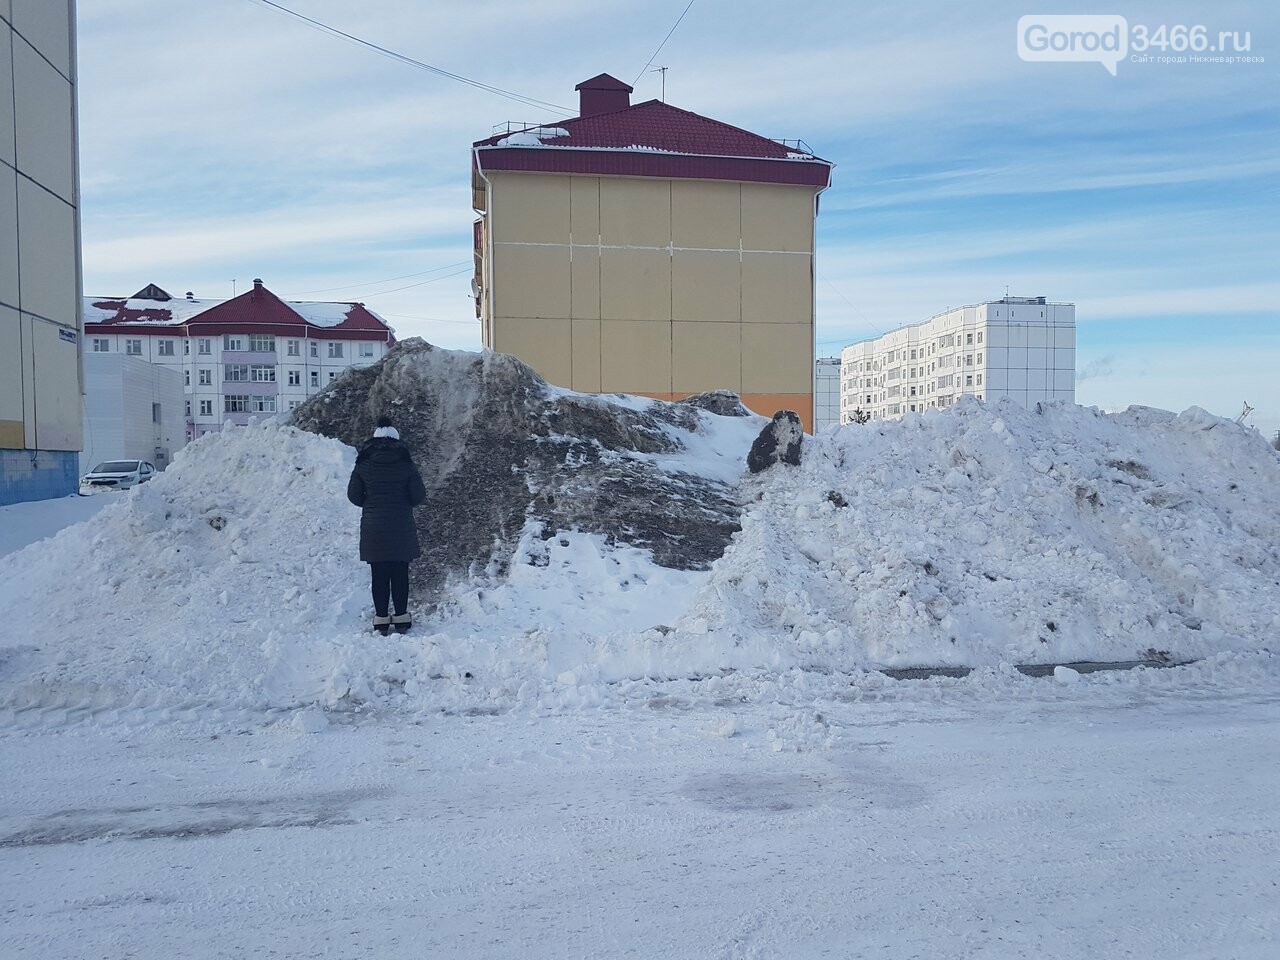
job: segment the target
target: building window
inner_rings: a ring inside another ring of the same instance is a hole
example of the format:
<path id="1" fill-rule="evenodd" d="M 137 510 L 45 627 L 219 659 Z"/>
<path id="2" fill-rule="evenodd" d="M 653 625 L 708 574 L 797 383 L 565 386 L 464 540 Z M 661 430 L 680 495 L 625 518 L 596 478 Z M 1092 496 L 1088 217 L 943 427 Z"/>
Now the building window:
<path id="1" fill-rule="evenodd" d="M 319 358 L 318 343 L 313 341 L 309 344 L 310 356 L 313 358 Z"/>
<path id="2" fill-rule="evenodd" d="M 978 366 L 983 364 L 983 353 L 979 352 L 976 357 L 977 362 Z"/>
<path id="3" fill-rule="evenodd" d="M 188 369 L 184 370 L 185 384 L 186 388 L 191 386 L 191 371 Z"/>
<path id="4" fill-rule="evenodd" d="M 152 415 L 153 423 L 158 424 L 162 423 L 162 407 L 160 403 L 152 402 Z"/>
<path id="5" fill-rule="evenodd" d="M 250 412 L 268 412 L 272 413 L 276 412 L 276 396 L 254 396 L 250 398 L 249 407 Z"/>
<path id="6" fill-rule="evenodd" d="M 973 386 L 973 375 L 966 375 L 965 380 L 965 386 L 969 387 Z"/>
<path id="7" fill-rule="evenodd" d="M 983 374 L 976 374 L 976 385 L 981 386 L 983 382 Z"/>
<path id="8" fill-rule="evenodd" d="M 229 413 L 247 412 L 251 397 L 247 395 L 231 395 L 229 394 L 224 397 L 224 412 Z"/>
<path id="9" fill-rule="evenodd" d="M 226 351 L 244 351 L 244 338 L 236 335 L 225 334 L 223 338 L 223 349 Z"/>
<path id="10" fill-rule="evenodd" d="M 328 358 L 343 358 L 344 354 L 343 349 L 343 343 L 339 341 L 330 341 L 328 345 Z"/>
<path id="11" fill-rule="evenodd" d="M 224 367 L 224 382 L 249 382 L 249 364 L 226 364 Z"/>
<path id="12" fill-rule="evenodd" d="M 300 356 L 300 341 L 295 339 L 291 339 L 287 341 L 287 355 L 290 356 L 296 357 Z"/>
<path id="13" fill-rule="evenodd" d="M 964 361 L 965 366 L 973 366 L 973 356 L 974 355 L 970 354 L 965 356 Z"/>
<path id="14" fill-rule="evenodd" d="M 288 409 L 291 411 L 297 408 L 301 401 L 295 400 L 290 400 L 289 402 Z"/>
<path id="15" fill-rule="evenodd" d="M 141 339 L 128 339 L 125 341 L 126 347 L 126 354 L 133 356 L 140 356 L 142 352 L 141 343 L 142 343 Z"/>
<path id="16" fill-rule="evenodd" d="M 318 371 L 310 371 L 310 386 L 313 388 L 319 388 L 319 375 Z"/>
<path id="17" fill-rule="evenodd" d="M 265 365 L 257 364 L 250 367 L 250 378 L 252 382 L 268 382 L 272 383 L 276 382 L 276 367 L 273 365 Z"/>
<path id="18" fill-rule="evenodd" d="M 183 342 L 184 350 L 184 356 L 190 355 L 190 340 L 184 338 Z"/>
<path id="19" fill-rule="evenodd" d="M 95 338 L 92 342 L 92 351 L 96 353 L 102 353 L 109 352 L 109 340 L 104 338 Z"/>
<path id="20" fill-rule="evenodd" d="M 173 340 L 160 340 L 158 343 L 158 355 L 171 357 L 175 355 Z"/>
<path id="21" fill-rule="evenodd" d="M 185 401 L 185 414 L 188 419 L 190 419 L 192 415 L 192 409 L 191 402 L 189 399 Z"/>
<path id="22" fill-rule="evenodd" d="M 297 370 L 290 370 L 288 373 L 288 386 L 301 386 L 301 371 Z"/>
<path id="23" fill-rule="evenodd" d="M 199 338 L 197 342 L 198 344 L 198 355 L 211 355 L 211 338 Z"/>
<path id="24" fill-rule="evenodd" d="M 213 403 L 212 399 L 202 399 L 199 401 L 200 405 L 200 415 L 205 417 L 213 415 Z"/>
<path id="25" fill-rule="evenodd" d="M 212 369 L 200 369 L 198 372 L 198 383 L 202 386 L 212 386 Z"/>
<path id="26" fill-rule="evenodd" d="M 338 375 L 338 371 L 330 371 L 328 377 L 328 382 L 331 383 L 335 381 Z"/>
<path id="27" fill-rule="evenodd" d="M 259 352 L 275 352 L 276 347 L 274 335 L 252 334 L 249 338 L 249 347 L 250 351 Z"/>
<path id="28" fill-rule="evenodd" d="M 374 344 L 370 343 L 360 343 L 359 348 L 360 357 L 372 357 L 375 355 L 374 348 Z"/>
<path id="29" fill-rule="evenodd" d="M 973 334 L 971 333 L 966 335 L 966 345 L 971 345 L 973 342 Z"/>
<path id="30" fill-rule="evenodd" d="M 977 336 L 977 343 L 980 344 L 983 342 L 983 332 L 979 331 L 976 336 Z"/>

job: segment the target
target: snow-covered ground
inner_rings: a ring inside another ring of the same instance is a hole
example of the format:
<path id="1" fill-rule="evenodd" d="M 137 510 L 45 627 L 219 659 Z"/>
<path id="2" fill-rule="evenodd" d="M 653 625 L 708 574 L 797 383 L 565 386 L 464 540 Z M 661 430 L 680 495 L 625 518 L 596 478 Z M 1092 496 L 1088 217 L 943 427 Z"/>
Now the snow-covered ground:
<path id="1" fill-rule="evenodd" d="M 31 544 L 54 535 L 62 529 L 90 518 L 112 500 L 113 494 L 88 497 L 74 496 L 0 506 L 0 558 Z"/>
<path id="2" fill-rule="evenodd" d="M 401 638 L 370 634 L 365 569 L 355 558 L 357 514 L 343 494 L 353 450 L 273 421 L 197 440 L 158 479 L 50 537 L 0 559 L 0 957 L 518 957 L 1269 958 L 1280 938 L 1280 778 L 1275 745 L 1280 734 L 1280 460 L 1255 434 L 1205 414 L 964 405 L 952 411 L 826 434 L 806 443 L 803 466 L 742 480 L 742 531 L 710 571 L 672 571 L 637 548 L 528 523 L 506 576 L 480 572 Z M 745 454 L 743 420 L 709 415 L 673 466 L 729 477 Z M 1196 661 L 1176 668 L 1025 677 L 1015 664 L 1156 658 Z M 874 668 L 925 664 L 974 666 L 969 677 L 897 682 Z M 73 519 L 52 505 L 47 526 Z"/>
<path id="3" fill-rule="evenodd" d="M 338 721 L 314 736 L 288 722 L 213 733 L 188 724 L 148 730 L 76 728 L 25 735 L 11 726 L 0 735 L 0 955 L 48 960 L 120 957 L 645 958 L 867 958 L 1079 960 L 1126 957 L 1273 960 L 1280 932 L 1277 673 L 1256 662 L 1250 668 L 1160 670 L 1160 683 L 1132 683 L 1132 675 L 1092 675 L 1072 683 L 1004 677 L 852 687 L 797 675 L 759 700 L 699 684 L 667 684 L 607 709 Z"/>

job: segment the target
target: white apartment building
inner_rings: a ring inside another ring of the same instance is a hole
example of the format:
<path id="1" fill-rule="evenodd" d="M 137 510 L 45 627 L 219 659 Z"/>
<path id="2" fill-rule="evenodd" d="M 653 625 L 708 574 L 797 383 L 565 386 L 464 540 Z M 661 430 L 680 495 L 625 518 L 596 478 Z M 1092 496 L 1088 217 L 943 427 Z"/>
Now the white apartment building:
<path id="1" fill-rule="evenodd" d="M 842 350 L 841 423 L 852 423 L 857 409 L 879 420 L 951 405 L 966 395 L 987 401 L 1007 397 L 1027 408 L 1040 401 L 1059 400 L 1074 402 L 1075 364 L 1075 304 L 1047 302 L 1045 298 L 1006 297 L 999 300 L 956 308 L 921 323 L 903 327 L 875 339 L 852 344 Z"/>
<path id="2" fill-rule="evenodd" d="M 840 357 L 820 357 L 815 360 L 814 389 L 814 433 L 816 434 L 826 427 L 840 423 L 841 361 Z"/>
<path id="3" fill-rule="evenodd" d="M 188 440 L 220 429 L 225 422 L 242 425 L 251 419 L 290 411 L 352 368 L 372 365 L 395 344 L 394 332 L 380 317 L 357 302 L 284 302 L 255 279 L 253 289 L 228 301 L 174 298 L 153 284 L 129 298 L 85 298 L 85 354 L 119 353 L 176 370 L 182 374 Z"/>
<path id="4" fill-rule="evenodd" d="M 73 0 L 0 0 L 0 505 L 63 496 L 75 492 L 82 436 L 79 310 L 80 282 L 76 93 L 75 6 Z"/>

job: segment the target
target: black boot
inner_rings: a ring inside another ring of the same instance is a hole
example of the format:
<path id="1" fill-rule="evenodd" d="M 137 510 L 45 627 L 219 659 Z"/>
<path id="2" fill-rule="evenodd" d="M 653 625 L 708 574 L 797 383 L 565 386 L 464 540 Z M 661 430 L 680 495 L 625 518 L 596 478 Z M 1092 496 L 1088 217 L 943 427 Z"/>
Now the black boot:
<path id="1" fill-rule="evenodd" d="M 391 618 L 391 622 L 395 630 L 398 634 L 403 634 L 408 632 L 412 624 L 411 617 L 407 612 L 402 614 L 396 614 Z"/>

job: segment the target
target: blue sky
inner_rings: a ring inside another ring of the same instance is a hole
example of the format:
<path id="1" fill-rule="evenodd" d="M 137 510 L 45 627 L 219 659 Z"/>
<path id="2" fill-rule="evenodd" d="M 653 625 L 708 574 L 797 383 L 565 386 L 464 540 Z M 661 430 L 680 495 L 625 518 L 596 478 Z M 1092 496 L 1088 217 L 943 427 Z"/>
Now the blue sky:
<path id="1" fill-rule="evenodd" d="M 1095 63 L 1023 63 L 1014 43 L 1018 18 L 1042 7 L 996 2 L 974 12 L 953 4 L 786 4 L 697 0 L 655 63 L 666 65 L 669 102 L 773 137 L 800 138 L 838 165 L 819 220 L 818 334 L 821 351 L 1009 291 L 1077 303 L 1079 402 L 1113 408 L 1139 403 L 1179 410 L 1194 404 L 1233 417 L 1247 399 L 1267 436 L 1280 429 L 1280 8 L 1270 3 L 1050 5 L 1057 13 L 1118 13 L 1132 25 L 1188 24 L 1249 33 L 1257 64 L 1120 63 L 1115 78 Z M 317 31 L 250 0 L 116 0 L 79 4 L 80 92 L 85 285 L 89 294 L 127 294 L 154 280 L 172 292 L 224 297 L 259 276 L 284 296 L 364 300 L 406 334 L 459 348 L 480 344 L 468 294 L 470 245 L 468 146 L 502 120 L 552 121 L 556 116 L 405 66 Z M 465 5 L 403 0 L 288 0 L 295 10 L 415 57 L 496 86 L 573 108 L 575 83 L 602 71 L 634 79 L 688 0 L 639 5 L 603 0 L 480 0 Z M 642 76 L 633 101 L 658 96 L 658 76 Z"/>

